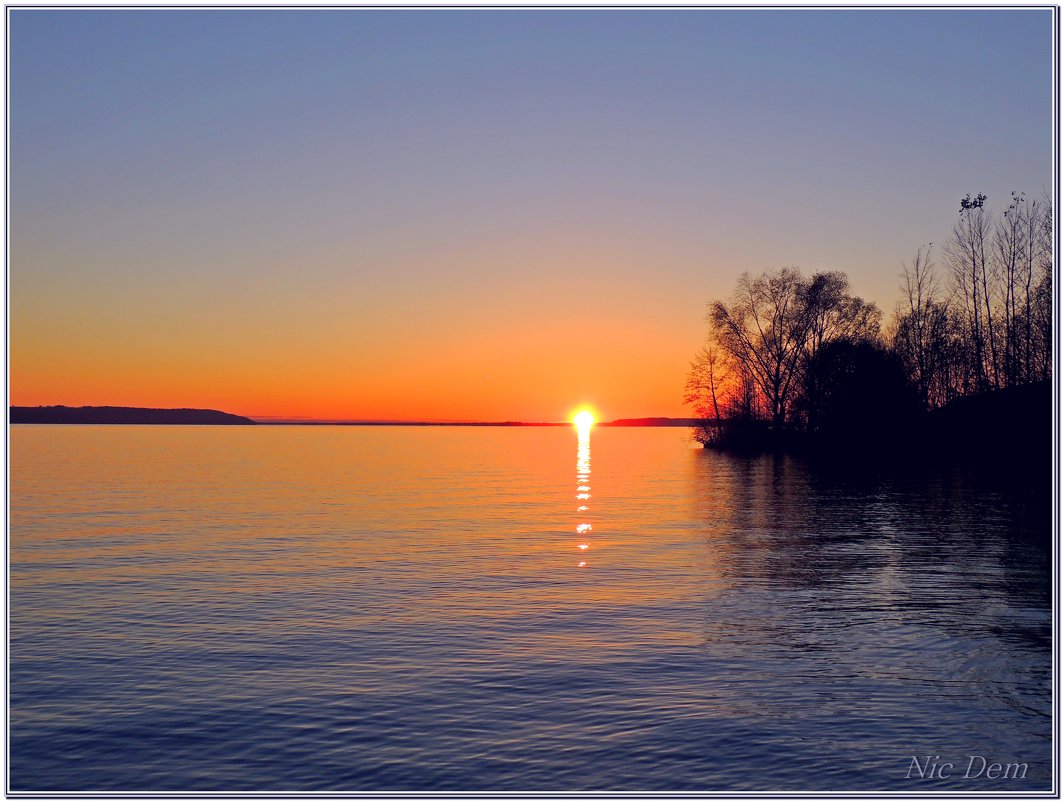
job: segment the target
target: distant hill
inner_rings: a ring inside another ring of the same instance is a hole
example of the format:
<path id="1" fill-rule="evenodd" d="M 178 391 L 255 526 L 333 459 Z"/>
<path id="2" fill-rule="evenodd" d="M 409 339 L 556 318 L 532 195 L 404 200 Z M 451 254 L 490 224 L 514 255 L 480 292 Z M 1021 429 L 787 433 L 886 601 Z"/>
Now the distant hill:
<path id="1" fill-rule="evenodd" d="M 94 406 L 79 407 L 53 406 L 25 407 L 11 406 L 10 411 L 10 424 L 130 424 L 169 425 L 255 425 L 254 421 L 248 418 L 219 411 L 206 409 L 159 409 L 130 407 Z"/>

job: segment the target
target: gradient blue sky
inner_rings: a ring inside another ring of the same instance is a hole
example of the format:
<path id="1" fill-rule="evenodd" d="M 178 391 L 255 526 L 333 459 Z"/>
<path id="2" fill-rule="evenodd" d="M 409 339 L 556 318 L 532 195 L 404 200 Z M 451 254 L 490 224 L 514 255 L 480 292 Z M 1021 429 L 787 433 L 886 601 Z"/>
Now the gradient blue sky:
<path id="1" fill-rule="evenodd" d="M 847 270 L 856 291 L 891 311 L 901 265 L 922 243 L 944 241 L 963 194 L 982 191 L 1001 204 L 1012 188 L 1036 195 L 1051 185 L 1051 12 L 1047 10 L 191 10 L 169 11 L 10 10 L 11 402 L 210 406 L 247 414 L 366 418 L 559 419 L 580 402 L 595 404 L 606 417 L 680 413 L 684 369 L 703 336 L 705 302 L 729 293 L 740 272 L 780 266 Z"/>

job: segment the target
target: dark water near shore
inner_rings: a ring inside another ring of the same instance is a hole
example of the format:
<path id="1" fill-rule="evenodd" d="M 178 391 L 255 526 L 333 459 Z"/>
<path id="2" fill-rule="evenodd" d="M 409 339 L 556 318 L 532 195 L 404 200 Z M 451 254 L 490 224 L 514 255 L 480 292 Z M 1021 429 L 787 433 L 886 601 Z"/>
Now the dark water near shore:
<path id="1" fill-rule="evenodd" d="M 929 467 L 909 476 L 774 457 L 736 457 L 687 449 L 684 429 L 598 429 L 582 447 L 568 429 L 37 427 L 11 428 L 10 591 L 10 782 L 17 790 L 1046 790 L 1051 785 L 1051 643 L 1050 494 L 1011 475 L 1006 483 L 968 469 Z M 1029 765 L 1024 779 L 963 778 L 971 757 Z M 949 780 L 906 778 L 913 756 L 956 764 Z"/>

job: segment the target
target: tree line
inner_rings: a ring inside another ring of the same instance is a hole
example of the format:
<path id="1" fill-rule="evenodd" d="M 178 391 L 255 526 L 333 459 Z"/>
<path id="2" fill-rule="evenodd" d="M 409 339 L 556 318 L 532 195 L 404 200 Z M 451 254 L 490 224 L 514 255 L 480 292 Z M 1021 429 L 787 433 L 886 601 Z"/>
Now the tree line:
<path id="1" fill-rule="evenodd" d="M 932 244 L 921 247 L 902 268 L 899 300 L 888 322 L 875 304 L 854 295 L 844 272 L 819 272 L 807 277 L 792 267 L 741 275 L 730 299 L 711 302 L 708 311 L 708 339 L 691 364 L 684 399 L 705 422 L 696 436 L 707 444 L 755 435 L 776 437 L 787 434 L 835 434 L 870 425 L 888 436 L 887 420 L 901 420 L 942 407 L 959 398 L 1046 380 L 1051 374 L 1052 210 L 1048 195 L 1031 201 L 1022 193 L 1012 193 L 1005 211 L 994 215 L 984 194 L 963 197 L 952 231 L 937 255 Z"/>

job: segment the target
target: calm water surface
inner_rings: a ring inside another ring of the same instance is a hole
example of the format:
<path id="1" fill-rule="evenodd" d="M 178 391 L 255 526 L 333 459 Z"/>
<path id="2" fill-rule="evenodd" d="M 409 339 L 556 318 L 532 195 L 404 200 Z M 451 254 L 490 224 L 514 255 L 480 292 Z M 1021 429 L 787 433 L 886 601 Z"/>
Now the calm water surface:
<path id="1" fill-rule="evenodd" d="M 1017 482 L 1004 485 L 961 469 L 926 469 L 907 477 L 775 457 L 740 458 L 689 449 L 683 429 L 597 429 L 582 443 L 570 429 L 283 427 L 242 428 L 14 426 L 11 431 L 10 586 L 10 781 L 14 790 L 625 790 L 1043 789 L 1050 788 L 1050 500 Z M 1026 779 L 962 778 L 971 756 L 1028 765 Z M 905 779 L 913 758 L 937 755 L 958 765 L 949 780 Z"/>

